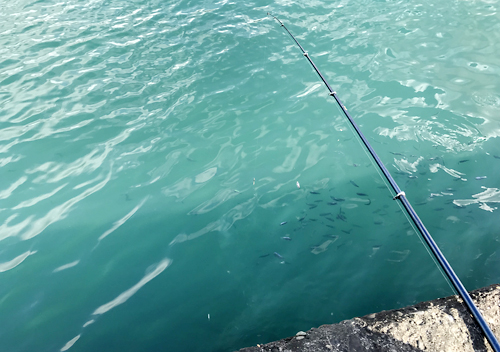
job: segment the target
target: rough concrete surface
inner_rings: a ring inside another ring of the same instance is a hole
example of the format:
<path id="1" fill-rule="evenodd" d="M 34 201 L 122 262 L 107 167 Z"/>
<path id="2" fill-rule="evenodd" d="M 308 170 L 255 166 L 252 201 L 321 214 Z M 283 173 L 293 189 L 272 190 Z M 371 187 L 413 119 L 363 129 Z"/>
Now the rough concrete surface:
<path id="1" fill-rule="evenodd" d="M 461 299 L 457 296 L 450 296 L 391 311 L 384 311 L 330 325 L 324 325 L 305 332 L 299 332 L 294 336 L 266 344 L 241 349 L 240 352 L 300 352 L 389 351 L 399 352 L 410 351 L 463 352 L 493 351 Z M 471 297 L 495 335 L 500 339 L 500 285 L 496 284 L 470 292 Z"/>

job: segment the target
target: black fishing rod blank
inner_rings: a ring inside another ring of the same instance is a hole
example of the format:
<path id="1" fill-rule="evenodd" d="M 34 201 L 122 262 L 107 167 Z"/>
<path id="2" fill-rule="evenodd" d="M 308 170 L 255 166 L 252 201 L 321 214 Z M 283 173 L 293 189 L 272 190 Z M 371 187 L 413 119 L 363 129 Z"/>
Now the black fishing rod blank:
<path id="1" fill-rule="evenodd" d="M 401 190 L 384 165 L 361 131 L 340 100 L 337 94 L 331 87 L 312 60 L 309 55 L 303 48 L 297 40 L 282 22 L 272 14 L 268 13 L 284 28 L 300 49 L 320 78 L 329 90 L 329 95 L 333 97 L 354 129 L 368 151 L 393 189 L 395 195 L 392 200 L 399 200 L 403 206 L 422 236 L 422 237 L 435 258 L 458 293 L 465 303 L 470 312 L 478 324 L 495 352 L 500 352 L 500 344 L 471 298 L 467 291 L 426 228 L 414 210 L 406 197 L 405 192 Z"/>

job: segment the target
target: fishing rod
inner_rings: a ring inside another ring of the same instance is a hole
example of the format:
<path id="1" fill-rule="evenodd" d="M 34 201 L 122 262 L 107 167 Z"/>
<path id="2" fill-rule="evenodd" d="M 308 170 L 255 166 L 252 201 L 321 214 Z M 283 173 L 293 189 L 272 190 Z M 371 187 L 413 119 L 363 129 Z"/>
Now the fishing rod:
<path id="1" fill-rule="evenodd" d="M 399 200 L 403 206 L 422 236 L 433 255 L 464 302 L 483 332 L 489 343 L 495 352 L 500 352 L 500 344 L 471 298 L 467 291 L 430 234 L 414 210 L 406 197 L 405 192 L 401 190 L 389 172 L 367 140 L 356 123 L 347 111 L 346 107 L 342 103 L 337 94 L 331 87 L 312 60 L 309 55 L 283 23 L 275 16 L 270 13 L 267 14 L 271 16 L 284 28 L 300 49 L 320 78 L 329 90 L 329 95 L 333 97 L 361 140 L 391 186 L 395 194 L 392 200 Z"/>

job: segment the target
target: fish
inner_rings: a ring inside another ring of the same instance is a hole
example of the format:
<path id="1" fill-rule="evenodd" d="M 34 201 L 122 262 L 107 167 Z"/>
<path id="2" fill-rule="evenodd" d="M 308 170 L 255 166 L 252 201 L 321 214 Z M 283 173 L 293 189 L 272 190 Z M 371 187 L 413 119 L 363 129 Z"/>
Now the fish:
<path id="1" fill-rule="evenodd" d="M 334 226 L 326 224 L 325 226 L 326 226 L 333 229 L 336 228 Z"/>
<path id="2" fill-rule="evenodd" d="M 300 188 L 300 184 L 298 180 L 296 183 L 297 188 Z"/>
<path id="3" fill-rule="evenodd" d="M 352 229 L 348 230 L 343 230 L 341 231 L 347 234 L 350 234 L 352 230 Z"/>
<path id="4" fill-rule="evenodd" d="M 337 219 L 344 221 L 346 221 L 346 217 L 344 215 L 340 214 L 338 214 L 337 217 Z"/>
<path id="5" fill-rule="evenodd" d="M 331 205 L 337 205 L 337 202 L 329 202 L 326 204 Z"/>
<path id="6" fill-rule="evenodd" d="M 331 213 L 329 212 L 327 213 L 322 213 L 318 215 L 323 216 L 331 215 Z"/>
<path id="7" fill-rule="evenodd" d="M 354 181 L 350 180 L 350 183 L 354 186 L 359 188 L 359 187 Z"/>
<path id="8" fill-rule="evenodd" d="M 331 196 L 331 199 L 335 201 L 336 202 L 341 202 L 346 200 L 342 198 L 338 198 Z"/>
<path id="9" fill-rule="evenodd" d="M 368 196 L 366 195 L 368 194 L 359 192 L 355 194 L 358 194 L 356 195 L 363 196 Z"/>
<path id="10" fill-rule="evenodd" d="M 308 193 L 312 194 L 317 195 L 321 194 L 319 192 L 315 191 L 311 191 Z"/>
<path id="11" fill-rule="evenodd" d="M 284 221 L 280 223 L 280 225 L 284 225 L 287 224 L 287 221 Z"/>
<path id="12" fill-rule="evenodd" d="M 277 252 L 272 253 L 277 257 L 281 259 L 284 259 L 282 258 L 284 257 Z"/>
<path id="13" fill-rule="evenodd" d="M 485 179 L 488 177 L 486 176 L 479 176 L 474 178 L 477 180 Z"/>
<path id="14" fill-rule="evenodd" d="M 259 258 L 263 258 L 268 256 L 271 254 L 263 254 L 265 255 L 260 255 Z"/>
<path id="15" fill-rule="evenodd" d="M 293 240 L 291 238 L 287 236 L 284 236 L 280 238 L 284 240 L 290 241 Z"/>
<path id="16" fill-rule="evenodd" d="M 464 160 L 460 160 L 459 163 L 463 163 L 469 161 L 469 159 L 462 159 Z"/>
<path id="17" fill-rule="evenodd" d="M 390 152 L 391 154 L 399 156 L 405 156 L 401 153 L 397 152 Z"/>
<path id="18" fill-rule="evenodd" d="M 332 218 L 330 217 L 329 217 L 325 217 L 326 219 L 332 222 L 336 221 Z"/>
<path id="19" fill-rule="evenodd" d="M 344 221 L 347 221 L 347 219 L 344 215 L 343 213 L 345 212 L 342 211 L 342 207 L 341 209 L 340 207 L 339 212 L 337 216 L 337 219 Z"/>

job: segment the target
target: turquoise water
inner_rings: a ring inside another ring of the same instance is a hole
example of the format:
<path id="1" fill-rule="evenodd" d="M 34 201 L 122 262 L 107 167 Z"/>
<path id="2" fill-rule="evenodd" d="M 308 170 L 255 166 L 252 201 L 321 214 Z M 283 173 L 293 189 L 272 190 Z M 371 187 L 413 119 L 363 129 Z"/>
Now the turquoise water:
<path id="1" fill-rule="evenodd" d="M 1 1 L 0 23 L 0 350 L 12 351 L 228 351 L 292 335 L 296 331 L 443 296 L 453 293 L 334 103 L 294 43 L 266 12 L 277 14 L 307 50 L 354 117 L 469 290 L 499 282 L 500 265 L 498 204 L 500 200 L 500 30 L 499 1 L 456 1 L 436 4 L 414 1 L 303 1 L 299 2 L 117 1 Z"/>

